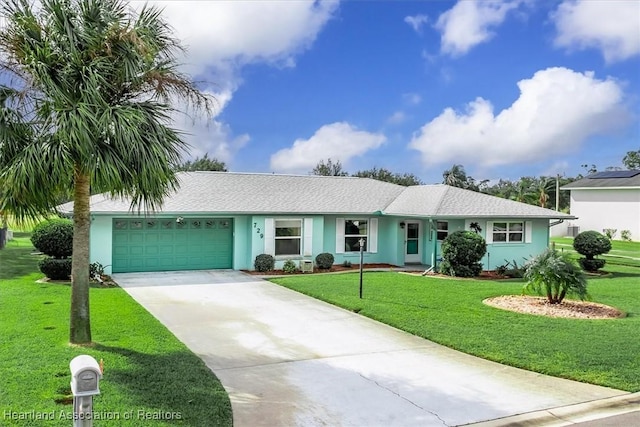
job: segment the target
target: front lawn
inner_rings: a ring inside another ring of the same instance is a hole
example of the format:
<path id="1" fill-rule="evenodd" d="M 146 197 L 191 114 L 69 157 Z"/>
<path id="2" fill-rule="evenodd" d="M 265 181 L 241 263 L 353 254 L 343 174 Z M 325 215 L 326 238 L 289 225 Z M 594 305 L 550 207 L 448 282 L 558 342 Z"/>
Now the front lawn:
<path id="1" fill-rule="evenodd" d="M 162 325 L 120 288 L 91 288 L 91 314 L 94 345 L 90 347 L 77 347 L 68 345 L 70 285 L 35 283 L 43 275 L 37 272 L 37 257 L 29 254 L 34 251 L 24 234 L 0 251 L 0 334 L 2 338 L 0 354 L 0 426 L 70 426 L 73 409 L 71 403 L 69 361 L 79 354 L 89 354 L 97 360 L 103 359 L 105 372 L 100 384 L 101 395 L 94 397 L 94 412 L 103 419 L 94 423 L 101 426 L 232 426 L 232 416 L 229 398 L 221 384 L 205 364 L 179 341 Z"/>
<path id="2" fill-rule="evenodd" d="M 607 254 L 600 255 L 600 257 L 606 260 L 608 265 L 622 265 L 638 267 L 640 268 L 640 242 L 629 241 L 611 240 L 612 248 Z M 555 245 L 558 250 L 567 251 L 573 254 L 576 259 L 583 256 L 573 250 L 573 238 L 569 237 L 552 237 L 551 242 Z"/>
<path id="3" fill-rule="evenodd" d="M 606 270 L 612 272 L 610 276 L 590 279 L 588 289 L 593 301 L 613 306 L 627 313 L 626 318 L 609 320 L 583 320 L 550 318 L 516 313 L 490 307 L 482 303 L 485 298 L 511 294 L 520 295 L 524 282 L 424 277 L 391 272 L 364 274 L 364 299 L 358 299 L 358 274 L 298 276 L 272 279 L 273 282 L 458 350 L 502 363 L 555 376 L 631 391 L 640 391 L 640 342 L 637 338 L 640 333 L 640 269 L 621 266 L 606 266 Z"/>

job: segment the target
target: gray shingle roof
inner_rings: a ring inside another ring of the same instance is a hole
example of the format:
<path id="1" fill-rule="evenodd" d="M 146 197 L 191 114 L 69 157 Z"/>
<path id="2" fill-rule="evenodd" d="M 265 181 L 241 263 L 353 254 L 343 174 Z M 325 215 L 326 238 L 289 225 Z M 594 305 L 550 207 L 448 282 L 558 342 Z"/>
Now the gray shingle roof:
<path id="1" fill-rule="evenodd" d="M 568 190 L 582 188 L 612 188 L 616 187 L 619 188 L 623 187 L 640 188 L 640 174 L 627 178 L 613 178 L 595 179 L 587 177 L 573 182 L 561 187 L 562 190 Z"/>
<path id="2" fill-rule="evenodd" d="M 384 210 L 384 214 L 399 215 L 426 216 L 441 218 L 464 217 L 491 217 L 506 218 L 510 217 L 527 218 L 550 218 L 569 219 L 573 216 L 551 210 L 485 194 L 446 185 L 439 184 L 407 187 L 403 193 L 398 197 Z"/>
<path id="3" fill-rule="evenodd" d="M 178 174 L 180 188 L 166 198 L 161 213 L 260 214 L 268 213 L 347 214 L 375 214 L 379 212 L 390 215 L 440 217 L 492 217 L 571 218 L 571 216 L 546 209 L 444 185 L 429 185 L 406 187 L 367 178 L 307 176 L 220 172 L 186 172 Z M 91 197 L 91 213 L 98 214 L 127 213 L 130 209 L 130 200 L 112 199 L 105 193 Z M 62 212 L 72 212 L 73 203 L 68 203 L 59 207 Z"/>
<path id="4" fill-rule="evenodd" d="M 332 177 L 218 172 L 186 172 L 177 174 L 181 188 L 166 198 L 161 212 L 174 213 L 192 212 L 203 213 L 299 213 L 372 214 L 388 204 L 405 188 L 398 185 L 367 179 L 348 177 Z M 91 213 L 103 213 L 126 212 L 130 209 L 130 200 L 112 200 L 106 194 L 93 196 L 91 202 Z M 70 212 L 71 206 L 67 205 L 63 209 Z"/>

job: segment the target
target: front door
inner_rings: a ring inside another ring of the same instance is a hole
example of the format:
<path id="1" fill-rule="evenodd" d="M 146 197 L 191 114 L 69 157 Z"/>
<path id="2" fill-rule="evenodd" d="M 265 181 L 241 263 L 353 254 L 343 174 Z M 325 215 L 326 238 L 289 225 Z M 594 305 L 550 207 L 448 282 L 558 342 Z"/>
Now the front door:
<path id="1" fill-rule="evenodd" d="M 422 262 L 421 245 L 421 221 L 405 221 L 405 263 L 418 263 Z"/>

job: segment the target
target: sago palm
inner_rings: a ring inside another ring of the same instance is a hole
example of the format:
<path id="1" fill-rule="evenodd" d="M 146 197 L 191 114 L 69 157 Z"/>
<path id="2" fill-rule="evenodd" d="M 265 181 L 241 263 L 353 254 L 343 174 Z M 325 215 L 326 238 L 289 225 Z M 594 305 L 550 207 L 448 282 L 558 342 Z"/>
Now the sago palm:
<path id="1" fill-rule="evenodd" d="M 568 253 L 561 253 L 553 249 L 547 249 L 542 253 L 530 260 L 525 266 L 524 278 L 527 282 L 522 291 L 532 291 L 547 297 L 548 304 L 558 304 L 562 302 L 566 295 L 575 295 L 581 300 L 588 298 L 586 278 L 582 271 Z"/>
<path id="2" fill-rule="evenodd" d="M 9 211 L 20 220 L 53 212 L 61 197 L 68 195 L 74 200 L 73 218 L 74 222 L 70 340 L 73 344 L 91 342 L 89 307 L 89 241 L 90 219 L 89 202 L 91 192 L 109 192 L 114 196 L 131 197 L 133 208 L 151 210 L 160 206 L 165 195 L 177 186 L 174 170 L 185 146 L 179 133 L 169 125 L 174 102 L 180 100 L 209 112 L 211 99 L 197 89 L 190 79 L 177 70 L 176 55 L 182 49 L 158 9 L 146 7 L 135 13 L 124 0 L 42 0 L 40 8 L 34 8 L 28 0 L 3 0 L 0 10 L 0 155 L 0 211 Z"/>

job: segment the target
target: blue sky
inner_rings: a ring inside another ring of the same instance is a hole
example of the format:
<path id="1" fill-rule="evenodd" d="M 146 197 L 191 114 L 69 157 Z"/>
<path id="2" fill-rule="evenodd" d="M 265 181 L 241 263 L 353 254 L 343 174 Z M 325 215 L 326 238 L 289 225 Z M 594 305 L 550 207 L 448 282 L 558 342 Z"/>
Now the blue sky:
<path id="1" fill-rule="evenodd" d="M 516 179 L 522 176 L 562 173 L 572 177 L 585 171 L 580 165 L 619 166 L 626 151 L 640 149 L 640 0 L 574 0 L 552 1 L 519 0 L 441 1 L 155 1 L 190 51 L 184 59 L 185 69 L 219 100 L 214 118 L 207 123 L 177 119 L 192 147 L 191 158 L 206 153 L 225 161 L 232 171 L 291 173 L 308 173 L 318 161 L 329 158 L 340 161 L 349 173 L 376 166 L 415 174 L 427 183 L 441 182 L 443 171 L 455 163 L 464 165 L 469 174 L 478 179 Z"/>

